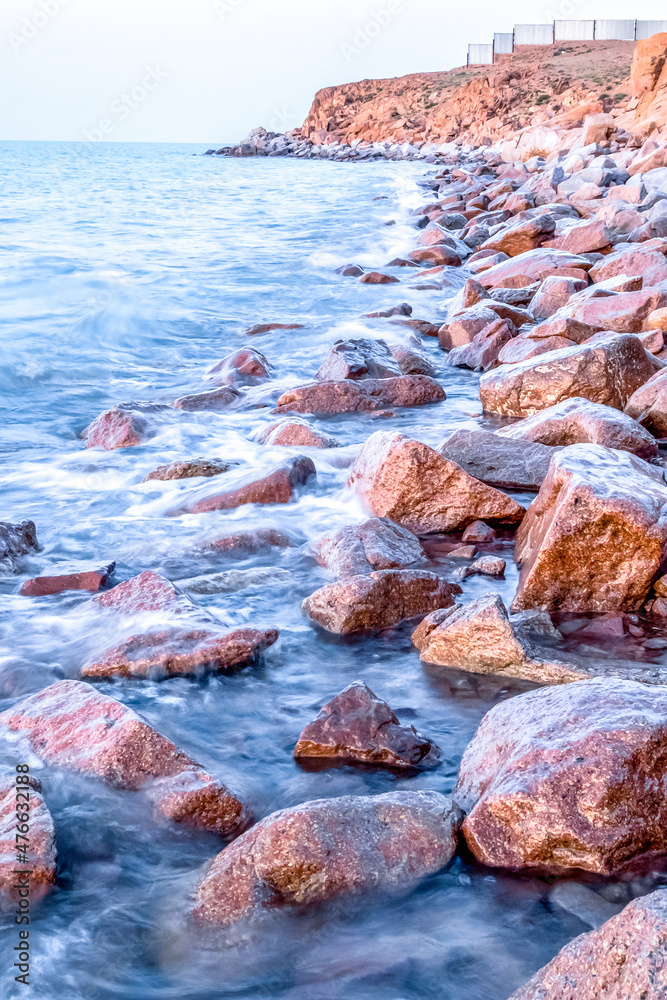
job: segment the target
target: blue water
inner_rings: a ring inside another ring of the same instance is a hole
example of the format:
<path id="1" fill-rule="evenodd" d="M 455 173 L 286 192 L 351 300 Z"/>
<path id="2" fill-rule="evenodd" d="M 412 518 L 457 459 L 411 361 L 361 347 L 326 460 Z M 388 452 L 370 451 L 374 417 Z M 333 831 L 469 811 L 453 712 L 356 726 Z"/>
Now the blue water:
<path id="1" fill-rule="evenodd" d="M 28 560 L 26 574 L 116 562 L 118 581 L 152 568 L 177 581 L 230 568 L 282 570 L 267 584 L 195 599 L 226 622 L 280 627 L 281 639 L 260 665 L 233 676 L 103 684 L 101 689 L 130 705 L 238 792 L 258 816 L 311 798 L 387 791 L 397 786 L 451 791 L 463 750 L 487 708 L 522 685 L 423 668 L 404 628 L 373 638 L 339 640 L 316 633 L 300 613 L 300 601 L 330 578 L 310 557 L 307 544 L 330 528 L 359 519 L 363 511 L 345 488 L 348 466 L 361 442 L 376 429 L 397 429 L 435 444 L 455 427 L 480 423 L 476 376 L 445 368 L 435 342 L 426 339 L 422 349 L 438 364 L 447 402 L 379 421 L 366 416 L 338 417 L 323 424 L 345 447 L 314 455 L 318 481 L 290 505 L 167 518 L 163 512 L 190 483 L 141 483 L 156 465 L 197 456 L 231 458 L 261 470 L 287 454 L 254 442 L 279 391 L 311 379 L 333 340 L 362 333 L 407 340 L 399 327 L 360 318 L 363 312 L 408 300 L 417 317 L 436 321 L 444 304 L 442 292 L 413 290 L 414 270 L 398 286 L 366 286 L 332 273 L 343 262 L 379 267 L 415 244 L 406 213 L 427 199 L 416 183 L 425 167 L 408 163 L 341 164 L 270 159 L 245 161 L 200 156 L 203 147 L 152 145 L 0 143 L 1 328 L 0 379 L 0 520 L 34 519 L 43 550 Z M 549 887 L 543 880 L 490 874 L 461 859 L 404 899 L 358 902 L 282 923 L 277 939 L 254 941 L 223 955 L 208 953 L 184 933 L 180 918 L 198 871 L 221 847 L 215 838 L 155 825 L 137 796 L 43 767 L 33 759 L 58 830 L 59 887 L 42 903 L 32 928 L 33 986 L 9 985 L 13 934 L 5 934 L 2 995 L 70 1000 L 205 1000 L 230 997 L 339 1000 L 503 1000 L 585 925 L 547 902 Z M 307 774 L 295 765 L 291 751 L 302 728 L 333 695 L 359 678 L 444 749 L 443 767 L 410 779 L 351 767 Z M 29 600 L 15 593 L 24 577 L 0 580 L 0 709 L 62 677 L 76 677 L 93 643 L 113 644 L 113 636 L 90 635 L 84 593 Z M 122 400 L 164 401 L 201 388 L 202 371 L 227 353 L 249 343 L 263 351 L 275 371 L 270 387 L 230 414 L 174 412 L 148 444 L 111 452 L 85 448 L 79 434 L 97 414 Z M 231 562 L 204 558 L 196 548 L 197 539 L 261 524 L 287 531 L 297 545 Z M 300 322 L 307 328 L 247 338 L 245 328 L 262 321 Z M 512 566 L 497 588 L 509 602 L 517 580 Z M 475 577 L 465 587 L 468 597 L 490 588 Z"/>

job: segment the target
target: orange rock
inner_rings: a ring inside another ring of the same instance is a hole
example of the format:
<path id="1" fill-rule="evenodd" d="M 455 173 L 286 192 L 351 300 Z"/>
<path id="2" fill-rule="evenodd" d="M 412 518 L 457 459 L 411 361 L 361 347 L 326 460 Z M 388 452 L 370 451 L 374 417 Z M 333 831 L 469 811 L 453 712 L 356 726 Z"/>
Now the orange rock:
<path id="1" fill-rule="evenodd" d="M 328 415 L 350 412 L 366 412 L 382 410 L 388 407 L 411 407 L 439 402 L 445 399 L 445 392 L 435 380 L 427 376 L 402 376 L 397 378 L 346 380 L 310 383 L 287 391 L 278 399 L 275 412 L 279 413 L 292 412 Z"/>
<path id="2" fill-rule="evenodd" d="M 313 447 L 322 449 L 339 447 L 339 442 L 331 436 L 316 430 L 304 421 L 297 419 L 279 420 L 269 426 L 258 438 L 259 443 L 274 446 L 301 447 Z"/>
<path id="3" fill-rule="evenodd" d="M 12 904 L 16 905 L 20 901 L 21 871 L 30 871 L 27 883 L 31 903 L 35 903 L 50 891 L 56 884 L 56 864 L 57 860 L 54 825 L 52 817 L 41 793 L 41 783 L 31 775 L 21 774 L 21 784 L 16 784 L 16 772 L 0 777 L 0 901 L 5 909 Z M 17 811 L 28 815 L 29 834 L 25 844 L 26 862 L 19 865 L 17 858 Z M 23 793 L 20 799 L 17 795 L 17 789 Z"/>

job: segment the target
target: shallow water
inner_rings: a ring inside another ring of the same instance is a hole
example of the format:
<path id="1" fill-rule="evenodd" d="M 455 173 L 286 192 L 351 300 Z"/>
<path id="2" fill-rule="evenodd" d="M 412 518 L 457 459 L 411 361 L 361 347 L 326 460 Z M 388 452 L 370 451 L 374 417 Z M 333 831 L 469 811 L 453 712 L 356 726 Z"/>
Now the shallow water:
<path id="1" fill-rule="evenodd" d="M 229 458 L 260 469 L 295 451 L 256 445 L 256 433 L 273 421 L 269 406 L 280 391 L 310 379 L 335 338 L 365 333 L 408 341 L 400 326 L 359 318 L 366 311 L 409 300 L 417 317 L 436 320 L 445 303 L 441 292 L 410 290 L 415 271 L 395 286 L 366 286 L 332 273 L 347 260 L 378 267 L 414 244 L 406 212 L 427 199 L 417 185 L 425 166 L 411 163 L 344 164 L 267 159 L 248 161 L 201 157 L 198 146 L 0 144 L 2 273 L 0 288 L 0 455 L 3 520 L 34 519 L 43 550 L 27 561 L 29 576 L 59 567 L 95 567 L 116 560 L 116 581 L 155 568 L 176 582 L 209 572 L 267 567 L 283 571 L 244 590 L 192 598 L 227 623 L 279 627 L 282 637 L 258 665 L 231 676 L 101 684 L 100 689 L 130 705 L 238 792 L 257 816 L 313 798 L 385 792 L 397 787 L 451 792 L 463 749 L 491 705 L 529 686 L 422 667 L 406 626 L 374 637 L 339 639 L 316 632 L 300 613 L 300 601 L 330 578 L 308 554 L 308 543 L 326 530 L 361 518 L 361 508 L 345 488 L 347 467 L 360 443 L 376 429 L 398 429 L 435 445 L 455 427 L 481 424 L 476 375 L 444 366 L 435 342 L 425 337 L 423 348 L 439 366 L 448 401 L 383 420 L 345 415 L 322 423 L 345 447 L 313 455 L 318 478 L 290 505 L 171 517 L 164 513 L 193 482 L 141 482 L 156 465 L 197 456 Z M 56 822 L 60 869 L 58 887 L 40 907 L 30 935 L 34 953 L 30 995 L 57 1000 L 199 1000 L 228 997 L 339 1000 L 503 1000 L 585 925 L 548 901 L 548 881 L 490 873 L 461 858 L 405 898 L 358 901 L 279 923 L 221 953 L 209 953 L 181 933 L 181 913 L 200 868 L 221 847 L 216 838 L 154 824 L 139 796 L 113 791 L 93 780 L 57 773 L 29 757 Z M 444 749 L 443 767 L 411 778 L 352 766 L 308 773 L 295 764 L 291 752 L 302 728 L 333 695 L 359 678 Z M 62 677 L 76 677 L 91 649 L 115 643 L 90 622 L 85 593 L 30 600 L 16 594 L 21 577 L 0 580 L 0 709 Z M 148 444 L 116 451 L 85 450 L 78 434 L 101 411 L 122 400 L 167 401 L 200 387 L 202 370 L 237 347 L 250 344 L 264 352 L 275 370 L 270 397 L 258 390 L 255 408 L 208 414 L 172 411 Z M 197 541 L 261 524 L 287 531 L 296 546 L 237 560 L 201 555 Z M 517 581 L 510 561 L 505 581 L 467 580 L 466 597 L 497 589 L 509 604 Z M 261 321 L 301 322 L 307 327 L 246 339 L 244 329 Z M 7 983 L 13 935 L 8 933 L 2 973 Z M 13 764 L 20 749 L 11 742 L 0 761 Z M 431 563 L 450 575 L 455 564 L 438 557 Z M 3 997 L 28 993 L 12 983 Z"/>

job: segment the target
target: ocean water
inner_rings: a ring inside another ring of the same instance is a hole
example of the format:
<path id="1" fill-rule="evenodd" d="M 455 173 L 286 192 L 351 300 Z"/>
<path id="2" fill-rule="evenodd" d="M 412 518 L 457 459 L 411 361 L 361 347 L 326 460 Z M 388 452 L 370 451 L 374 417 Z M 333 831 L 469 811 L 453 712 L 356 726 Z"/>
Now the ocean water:
<path id="1" fill-rule="evenodd" d="M 26 574 L 117 562 L 117 582 L 153 568 L 176 582 L 227 569 L 270 571 L 236 592 L 192 597 L 226 623 L 279 627 L 282 637 L 257 665 L 230 676 L 103 683 L 99 688 L 131 706 L 240 794 L 257 817 L 313 798 L 417 788 L 451 792 L 463 750 L 489 707 L 529 686 L 423 667 L 404 627 L 373 637 L 338 639 L 315 631 L 299 611 L 302 599 L 331 578 L 311 557 L 308 545 L 326 530 L 361 519 L 363 511 L 345 486 L 348 467 L 364 438 L 379 428 L 400 430 L 435 444 L 457 427 L 481 425 L 476 375 L 444 366 L 435 341 L 426 338 L 422 348 L 438 366 L 447 402 L 381 419 L 350 415 L 321 422 L 343 447 L 313 454 L 318 478 L 290 504 L 167 518 L 164 513 L 193 482 L 142 482 L 161 463 L 201 456 L 231 459 L 260 471 L 298 450 L 261 447 L 256 434 L 274 420 L 270 407 L 280 391 L 311 379 L 333 340 L 366 334 L 408 343 L 405 329 L 361 314 L 407 300 L 418 317 L 436 321 L 444 306 L 443 292 L 411 289 L 413 270 L 396 286 L 367 286 L 333 273 L 345 261 L 378 267 L 415 244 L 407 212 L 428 199 L 417 184 L 426 167 L 409 163 L 344 164 L 276 159 L 236 160 L 201 156 L 204 147 L 153 145 L 0 143 L 0 239 L 3 261 L 0 283 L 0 468 L 2 520 L 34 519 L 42 549 L 30 557 L 22 577 L 0 579 L 0 709 L 62 677 L 75 678 L 93 648 L 113 645 L 114 635 L 100 635 L 85 610 L 91 596 L 80 592 L 33 600 L 16 594 Z M 31 928 L 32 984 L 28 989 L 11 981 L 12 918 L 3 917 L 3 995 L 68 1000 L 209 1000 L 231 997 L 312 1000 L 503 1000 L 586 925 L 550 901 L 551 881 L 486 871 L 463 857 L 403 898 L 356 900 L 297 917 L 278 917 L 275 926 L 226 948 L 210 949 L 186 931 L 187 899 L 203 867 L 222 847 L 217 838 L 155 823 L 140 796 L 42 766 L 30 757 L 57 826 L 59 886 L 38 908 Z M 296 765 L 291 752 L 301 730 L 332 695 L 359 678 L 444 750 L 442 768 L 413 777 L 353 766 L 308 773 Z M 273 380 L 229 413 L 169 413 L 156 436 L 142 446 L 109 452 L 85 448 L 79 434 L 94 417 L 118 401 L 168 401 L 201 388 L 204 369 L 240 345 L 260 348 L 273 367 Z M 268 524 L 286 532 L 296 544 L 234 561 L 202 554 L 201 539 Z M 509 603 L 517 580 L 510 560 L 505 581 L 466 580 L 468 598 L 495 588 Z M 246 327 L 265 321 L 300 322 L 305 328 L 247 338 Z M 454 570 L 435 547 L 431 564 L 449 575 Z M 4 743 L 0 763 L 14 764 L 18 748 Z"/>

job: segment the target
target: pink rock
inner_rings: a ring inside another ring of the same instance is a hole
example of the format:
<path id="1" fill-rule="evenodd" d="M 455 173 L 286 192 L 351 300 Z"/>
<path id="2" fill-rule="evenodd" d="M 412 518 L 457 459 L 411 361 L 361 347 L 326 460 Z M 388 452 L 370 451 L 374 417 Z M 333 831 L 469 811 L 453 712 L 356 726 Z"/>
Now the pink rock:
<path id="1" fill-rule="evenodd" d="M 398 345 L 390 347 L 391 353 L 399 367 L 401 374 L 406 376 L 411 375 L 424 375 L 434 377 L 437 372 L 435 365 L 423 353 Z"/>
<path id="2" fill-rule="evenodd" d="M 358 575 L 381 569 L 403 568 L 423 559 L 424 553 L 418 539 L 413 533 L 385 518 L 372 518 L 361 523 L 340 528 L 318 539 L 314 546 L 318 562 L 329 569 L 339 578 Z"/>
<path id="3" fill-rule="evenodd" d="M 667 370 L 662 370 L 657 372 L 639 388 L 635 392 L 629 399 L 625 408 L 626 413 L 659 438 L 667 438 Z"/>
<path id="4" fill-rule="evenodd" d="M 380 284 L 399 283 L 399 278 L 375 271 L 371 271 L 363 274 L 358 280 L 362 283 L 367 283 L 376 285 Z"/>
<path id="5" fill-rule="evenodd" d="M 384 341 L 367 338 L 361 339 L 339 340 L 330 348 L 324 361 L 318 370 L 315 377 L 317 381 L 335 381 L 347 379 L 379 379 L 392 378 L 402 375 L 401 371 L 388 346 Z"/>
<path id="6" fill-rule="evenodd" d="M 263 431 L 258 439 L 259 443 L 274 446 L 301 447 L 313 447 L 323 449 L 339 447 L 339 442 L 332 436 L 316 430 L 304 421 L 297 419 L 276 421 Z"/>
<path id="7" fill-rule="evenodd" d="M 597 263 L 590 271 L 590 276 L 594 282 L 598 283 L 620 275 L 635 276 L 642 276 L 645 289 L 667 280 L 667 261 L 664 255 L 654 250 L 646 249 L 647 245 L 635 244 L 630 244 L 626 247 L 620 248 Z"/>
<path id="8" fill-rule="evenodd" d="M 104 588 L 115 568 L 115 562 L 101 569 L 54 576 L 42 576 L 25 581 L 21 587 L 19 593 L 24 596 L 37 597 L 58 594 L 65 591 L 72 590 L 98 591 Z"/>
<path id="9" fill-rule="evenodd" d="M 574 319 L 601 329 L 621 333 L 636 333 L 645 329 L 646 321 L 653 311 L 667 306 L 667 289 L 656 287 L 634 292 L 626 292 L 609 296 L 584 299 L 575 305 L 571 304 L 565 307 L 569 316 Z"/>
<path id="10" fill-rule="evenodd" d="M 0 901 L 4 904 L 17 904 L 20 898 L 19 887 L 26 884 L 26 876 L 21 877 L 18 873 L 28 871 L 27 886 L 29 890 L 31 903 L 35 903 L 50 891 L 55 885 L 57 860 L 54 824 L 48 808 L 42 796 L 40 782 L 29 774 L 20 774 L 20 784 L 16 785 L 17 771 L 3 776 L 0 780 Z M 22 817 L 26 813 L 29 830 L 26 842 L 18 839 L 17 824 L 19 811 Z M 26 863 L 17 861 L 17 844 L 25 849 Z"/>
<path id="11" fill-rule="evenodd" d="M 497 537 L 496 532 L 493 528 L 481 521 L 476 521 L 469 525 L 466 529 L 462 536 L 463 543 L 482 544 L 492 543 Z"/>
<path id="12" fill-rule="evenodd" d="M 471 343 L 451 350 L 446 363 L 452 366 L 466 367 L 475 370 L 487 371 L 498 364 L 500 352 L 516 335 L 516 328 L 510 320 L 498 319 L 486 327 L 474 337 Z"/>
<path id="13" fill-rule="evenodd" d="M 545 279 L 530 304 L 529 311 L 535 319 L 539 320 L 548 318 L 569 301 L 571 296 L 586 286 L 582 281 L 555 275 Z"/>
<path id="14" fill-rule="evenodd" d="M 201 411 L 226 409 L 235 404 L 240 397 L 240 393 L 230 385 L 215 389 L 188 395 L 175 400 L 171 405 L 175 408 L 190 411 Z"/>
<path id="15" fill-rule="evenodd" d="M 569 228 L 561 240 L 561 250 L 575 254 L 582 254 L 598 250 L 607 247 L 612 243 L 613 237 L 604 221 L 594 219 L 579 223 Z"/>
<path id="16" fill-rule="evenodd" d="M 428 263 L 433 265 L 442 267 L 447 266 L 460 267 L 462 262 L 458 253 L 448 245 L 440 244 L 435 245 L 420 247 L 411 251 L 408 255 L 408 259 L 412 262 L 420 264 Z"/>
<path id="17" fill-rule="evenodd" d="M 228 355 L 205 371 L 204 378 L 219 385 L 257 384 L 270 377 L 270 368 L 267 360 L 259 351 L 244 348 Z"/>
<path id="18" fill-rule="evenodd" d="M 507 343 L 500 351 L 498 355 L 499 364 L 513 364 L 533 358 L 554 351 L 559 351 L 567 347 L 575 346 L 574 342 L 563 337 L 555 336 L 542 339 L 534 339 L 526 336 L 520 335 Z"/>
<path id="19" fill-rule="evenodd" d="M 276 331 L 277 330 L 284 330 L 305 329 L 304 325 L 296 323 L 287 323 L 270 322 L 268 323 L 255 324 L 246 330 L 246 335 L 258 335 Z M 362 268 L 358 273 L 364 273 Z"/>
<path id="20" fill-rule="evenodd" d="M 243 805 L 224 785 L 142 719 L 139 715 L 116 700 L 100 693 L 88 684 L 66 679 L 24 699 L 0 715 L 0 723 L 26 735 L 34 753 L 51 766 L 64 770 L 95 776 L 116 788 L 143 791 L 150 797 L 159 813 L 169 819 L 224 835 L 233 834 L 246 819 Z"/>
<path id="21" fill-rule="evenodd" d="M 80 435 L 85 441 L 86 448 L 93 447 L 99 447 L 109 450 L 140 445 L 151 436 L 149 424 L 145 414 L 152 410 L 148 407 L 137 408 L 130 404 L 119 404 L 97 417 Z M 162 407 L 154 407 L 153 409 L 162 409 Z"/>
<path id="22" fill-rule="evenodd" d="M 179 505 L 168 512 L 169 516 L 177 516 L 184 513 L 199 513 L 236 508 L 246 504 L 282 504 L 290 502 L 297 487 L 305 485 L 316 473 L 312 459 L 300 456 L 283 462 L 266 475 L 258 479 L 253 472 L 244 473 L 224 490 L 215 483 L 203 486 L 189 494 L 185 494 Z M 229 483 L 227 476 L 224 483 Z"/>
<path id="23" fill-rule="evenodd" d="M 353 380 L 345 380 L 330 382 L 314 382 L 289 390 L 278 399 L 275 412 L 280 413 L 292 412 L 328 415 L 349 412 L 366 412 L 394 407 L 405 407 L 423 405 L 442 401 L 446 398 L 444 390 L 434 379 L 426 376 L 402 376 L 397 378 Z"/>
<path id="24" fill-rule="evenodd" d="M 561 250 L 538 248 L 519 255 L 496 265 L 479 275 L 479 282 L 488 288 L 501 287 L 501 281 L 516 277 L 525 277 L 527 284 L 536 280 L 541 280 L 555 274 L 567 277 L 581 278 L 581 271 L 589 271 L 591 264 L 587 259 Z"/>
<path id="25" fill-rule="evenodd" d="M 477 334 L 484 330 L 488 326 L 496 322 L 498 318 L 497 313 L 486 303 L 481 303 L 470 307 L 454 315 L 449 322 L 443 325 L 439 331 L 439 342 L 442 350 L 449 350 L 471 343 Z"/>
<path id="26" fill-rule="evenodd" d="M 441 763 L 442 755 L 436 744 L 419 734 L 413 726 L 400 724 L 398 718 L 387 703 L 377 697 L 365 683 L 357 681 L 347 687 L 322 709 L 316 719 L 303 730 L 295 747 L 294 756 L 300 762 L 325 763 L 329 761 L 349 762 L 354 761 L 396 768 L 425 768 L 436 767 Z"/>

